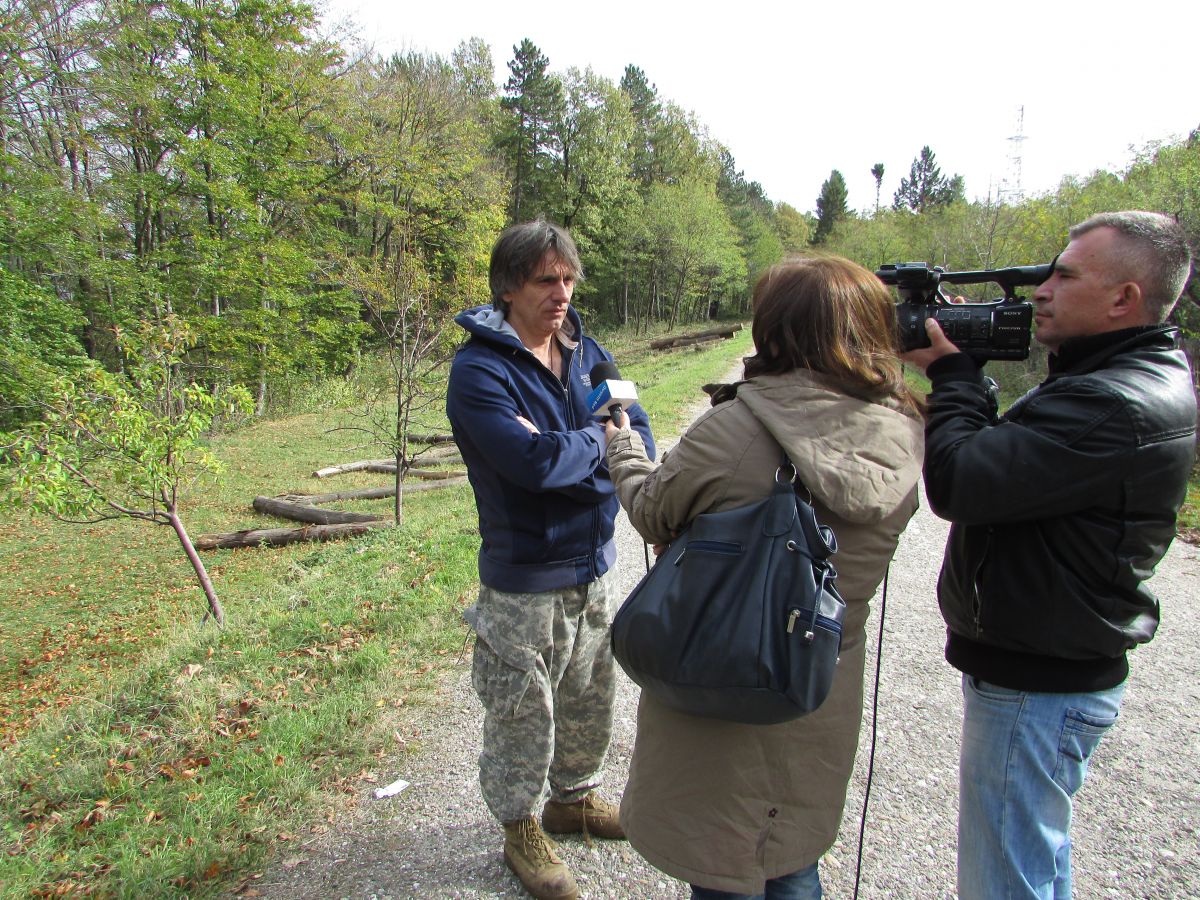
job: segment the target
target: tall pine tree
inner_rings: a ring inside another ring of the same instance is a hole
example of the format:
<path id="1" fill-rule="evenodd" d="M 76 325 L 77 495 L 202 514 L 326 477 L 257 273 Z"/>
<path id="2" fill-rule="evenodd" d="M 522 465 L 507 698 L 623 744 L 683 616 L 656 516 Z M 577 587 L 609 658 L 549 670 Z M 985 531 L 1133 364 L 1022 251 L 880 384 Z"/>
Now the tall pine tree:
<path id="1" fill-rule="evenodd" d="M 848 212 L 847 202 L 848 194 L 844 177 L 838 170 L 833 169 L 829 178 L 822 185 L 821 190 L 816 202 L 817 216 L 817 224 L 813 237 L 813 244 L 823 243 L 832 231 L 837 221 L 847 216 Z"/>
<path id="2" fill-rule="evenodd" d="M 902 179 L 893 201 L 893 208 L 898 210 L 906 208 L 920 213 L 937 206 L 945 205 L 964 199 L 965 188 L 962 177 L 956 174 L 951 179 L 944 176 L 936 162 L 936 158 L 930 147 L 926 144 L 912 163 L 909 176 Z"/>
<path id="3" fill-rule="evenodd" d="M 502 127 L 499 143 L 508 163 L 512 177 L 512 190 L 509 207 L 509 219 L 514 222 L 530 219 L 554 204 L 550 195 L 553 178 L 550 162 L 558 152 L 555 127 L 562 115 L 564 97 L 561 82 L 549 69 L 548 58 L 526 37 L 514 50 L 514 58 L 509 62 L 510 76 L 505 86 L 501 106 L 508 116 Z"/>
<path id="4" fill-rule="evenodd" d="M 631 64 L 626 67 L 619 85 L 622 92 L 628 97 L 634 122 L 634 128 L 631 144 L 631 163 L 632 173 L 644 193 L 654 181 L 654 166 L 656 133 L 660 126 L 662 112 L 655 85 L 649 83 L 645 72 L 640 68 Z"/>

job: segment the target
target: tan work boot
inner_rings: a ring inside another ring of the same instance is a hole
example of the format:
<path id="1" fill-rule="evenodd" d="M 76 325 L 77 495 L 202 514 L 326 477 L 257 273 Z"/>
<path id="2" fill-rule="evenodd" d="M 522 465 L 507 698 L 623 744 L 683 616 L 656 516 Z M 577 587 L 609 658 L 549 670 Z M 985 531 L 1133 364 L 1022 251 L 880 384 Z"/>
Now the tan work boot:
<path id="1" fill-rule="evenodd" d="M 504 824 L 505 838 L 503 854 L 506 864 L 517 876 L 530 895 L 538 900 L 578 900 L 578 889 L 572 873 L 555 852 L 555 844 L 544 834 L 533 815 L 523 819 Z"/>
<path id="2" fill-rule="evenodd" d="M 619 807 L 595 792 L 591 792 L 575 803 L 563 803 L 552 800 L 546 803 L 542 818 L 542 826 L 547 832 L 558 834 L 582 832 L 586 838 L 590 835 L 611 839 L 625 839 L 625 834 L 619 823 L 618 817 Z"/>

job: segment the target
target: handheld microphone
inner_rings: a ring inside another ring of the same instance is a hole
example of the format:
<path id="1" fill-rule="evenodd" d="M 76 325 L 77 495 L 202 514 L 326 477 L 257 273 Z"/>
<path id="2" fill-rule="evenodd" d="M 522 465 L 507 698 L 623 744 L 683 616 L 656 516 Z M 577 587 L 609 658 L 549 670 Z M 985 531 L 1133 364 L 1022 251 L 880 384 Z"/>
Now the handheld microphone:
<path id="1" fill-rule="evenodd" d="M 611 417 L 624 411 L 624 407 L 638 400 L 636 388 L 632 382 L 621 379 L 616 365 L 610 362 L 602 361 L 593 366 L 588 375 L 593 388 L 587 399 L 589 412 L 598 418 Z"/>

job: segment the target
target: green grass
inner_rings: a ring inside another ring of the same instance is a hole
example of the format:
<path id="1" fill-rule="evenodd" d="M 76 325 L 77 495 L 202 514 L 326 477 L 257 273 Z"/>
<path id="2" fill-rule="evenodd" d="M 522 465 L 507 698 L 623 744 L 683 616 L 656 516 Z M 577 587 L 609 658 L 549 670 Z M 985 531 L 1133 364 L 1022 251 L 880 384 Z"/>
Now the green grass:
<path id="1" fill-rule="evenodd" d="M 383 756 L 401 751 L 395 732 L 411 751 L 420 748 L 405 711 L 430 702 L 433 679 L 461 652 L 466 636 L 460 610 L 474 599 L 478 540 L 472 495 L 463 487 L 407 496 L 404 525 L 340 543 L 204 553 L 229 621 L 224 631 L 200 624 L 204 602 L 171 532 L 129 521 L 78 527 L 4 513 L 0 518 L 0 575 L 7 589 L 0 620 L 0 896 L 216 896 L 312 834 L 374 778 Z M 264 422 L 213 441 L 227 471 L 197 484 L 183 513 L 192 535 L 264 525 L 248 505 L 255 495 L 381 483 L 379 475 L 348 475 L 318 484 L 309 474 L 322 465 L 377 455 L 354 432 L 335 430 L 354 421 L 345 409 Z M 626 377 L 635 379 L 658 434 L 671 435 L 702 395 L 698 385 L 722 377 L 750 345 L 747 332 L 707 350 L 649 355 L 646 337 L 606 337 Z M 356 506 L 387 514 L 390 500 Z"/>

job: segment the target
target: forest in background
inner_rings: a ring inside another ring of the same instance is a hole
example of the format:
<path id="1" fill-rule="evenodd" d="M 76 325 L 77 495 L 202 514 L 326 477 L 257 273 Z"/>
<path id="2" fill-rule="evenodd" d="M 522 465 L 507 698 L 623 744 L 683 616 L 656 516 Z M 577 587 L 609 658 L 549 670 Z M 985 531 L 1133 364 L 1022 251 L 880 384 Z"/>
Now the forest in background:
<path id="1" fill-rule="evenodd" d="M 660 96 L 646 72 L 631 63 L 617 84 L 587 69 L 558 72 L 530 39 L 513 48 L 505 84 L 494 84 L 492 49 L 478 39 L 465 40 L 449 58 L 417 53 L 386 57 L 347 49 L 320 35 L 313 7 L 290 0 L 0 0 L 0 429 L 34 416 L 46 385 L 99 364 L 119 376 L 147 341 L 147 327 L 186 335 L 176 366 L 204 385 L 245 384 L 261 416 L 321 377 L 349 375 L 374 350 L 452 345 L 459 336 L 447 325 L 456 310 L 487 301 L 486 256 L 500 227 L 542 215 L 571 229 L 588 271 L 576 301 L 590 323 L 670 328 L 714 314 L 744 315 L 755 277 L 786 254 L 819 250 L 844 254 L 869 266 L 915 259 L 957 269 L 1046 262 L 1063 246 L 1067 227 L 1101 209 L 1150 208 L 1176 215 L 1200 237 L 1200 136 L 1145 149 L 1126 171 L 1065 179 L 1055 192 L 1015 202 L 968 200 L 962 178 L 943 175 L 929 146 L 921 149 L 891 202 L 852 210 L 841 173 L 833 170 L 809 213 L 769 198 L 695 114 Z M 1175 315 L 1190 337 L 1200 332 L 1195 284 Z"/>

